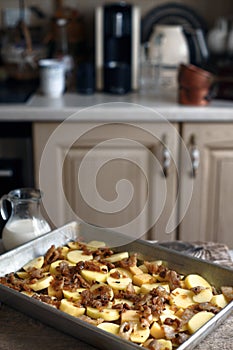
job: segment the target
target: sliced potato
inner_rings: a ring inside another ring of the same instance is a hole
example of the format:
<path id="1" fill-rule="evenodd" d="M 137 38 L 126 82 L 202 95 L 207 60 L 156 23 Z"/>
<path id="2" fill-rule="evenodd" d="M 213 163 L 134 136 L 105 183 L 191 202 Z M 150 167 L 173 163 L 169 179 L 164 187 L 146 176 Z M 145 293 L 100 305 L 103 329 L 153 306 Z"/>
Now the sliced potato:
<path id="1" fill-rule="evenodd" d="M 109 275 L 116 273 L 116 272 L 119 273 L 120 277 L 120 278 L 124 278 L 127 277 L 131 279 L 132 281 L 133 275 L 129 270 L 128 270 L 124 268 L 116 267 L 118 268 L 114 268 L 109 271 Z"/>
<path id="2" fill-rule="evenodd" d="M 82 250 L 72 250 L 67 253 L 67 258 L 71 263 L 75 263 L 76 264 L 81 261 L 89 261 L 93 259 L 93 255 L 92 254 L 88 255 L 85 255 Z"/>
<path id="3" fill-rule="evenodd" d="M 130 336 L 130 340 L 135 343 L 143 343 L 148 339 L 150 335 L 150 331 L 149 327 L 143 328 L 141 328 L 140 324 L 135 324 L 133 328 L 133 330 Z"/>
<path id="4" fill-rule="evenodd" d="M 17 276 L 22 279 L 27 279 L 29 276 L 28 272 L 24 271 L 20 271 L 16 272 Z"/>
<path id="5" fill-rule="evenodd" d="M 184 309 L 196 303 L 193 300 L 194 292 L 190 290 L 181 288 L 175 288 L 177 289 L 173 290 L 171 294 L 170 293 L 171 299 L 170 301 L 171 305 L 177 306 L 178 308 L 182 308 Z"/>
<path id="6" fill-rule="evenodd" d="M 110 287 L 117 290 L 126 290 L 127 286 L 132 282 L 131 278 L 125 277 L 126 278 L 121 278 L 117 279 L 110 276 L 108 277 L 107 278 L 107 282 Z"/>
<path id="7" fill-rule="evenodd" d="M 202 289 L 199 293 L 194 295 L 193 297 L 193 301 L 199 303 L 208 302 L 212 299 L 213 295 L 212 290 L 208 288 L 204 289 Z"/>
<path id="8" fill-rule="evenodd" d="M 94 240 L 93 240 L 87 243 L 88 250 L 89 249 L 91 248 L 95 249 L 102 248 L 106 246 L 105 242 Z"/>
<path id="9" fill-rule="evenodd" d="M 157 342 L 158 342 L 160 346 L 160 350 L 171 350 L 173 349 L 172 342 L 170 340 L 162 339 L 158 339 Z"/>
<path id="10" fill-rule="evenodd" d="M 43 268 L 42 267 L 44 263 L 44 256 L 40 256 L 32 260 L 23 266 L 23 269 L 26 271 L 28 271 L 34 268 L 37 269 Z"/>
<path id="11" fill-rule="evenodd" d="M 55 275 L 59 274 L 60 273 L 57 268 L 59 267 L 60 263 L 65 262 L 66 264 L 67 262 L 69 266 L 75 266 L 75 264 L 70 262 L 66 260 L 56 260 L 56 261 L 50 264 L 50 266 L 49 270 L 50 274 Z"/>
<path id="12" fill-rule="evenodd" d="M 228 302 L 224 295 L 222 294 L 218 294 L 220 295 L 214 295 L 210 301 L 213 305 L 218 307 L 223 308 L 228 304 Z"/>
<path id="13" fill-rule="evenodd" d="M 196 314 L 189 320 L 187 324 L 189 332 L 192 334 L 195 332 L 214 316 L 214 314 L 210 312 L 206 311 L 201 311 Z"/>
<path id="14" fill-rule="evenodd" d="M 128 322 L 139 323 L 139 319 L 140 313 L 136 310 L 125 310 L 125 311 L 121 313 L 121 323 Z"/>
<path id="15" fill-rule="evenodd" d="M 80 271 L 83 278 L 85 278 L 86 281 L 91 282 L 106 282 L 108 277 L 108 273 L 106 273 L 94 271 L 84 269 Z"/>
<path id="16" fill-rule="evenodd" d="M 73 292 L 66 290 L 62 289 L 64 290 L 62 290 L 64 298 L 68 299 L 69 300 L 76 301 L 81 299 L 81 294 L 83 290 L 84 292 L 85 288 L 79 288 L 74 292 Z"/>
<path id="17" fill-rule="evenodd" d="M 134 304 L 134 302 L 130 300 L 124 299 L 119 299 L 115 298 L 114 301 L 114 305 L 121 304 L 128 304 L 131 308 Z"/>
<path id="18" fill-rule="evenodd" d="M 42 289 L 48 288 L 53 279 L 53 277 L 51 276 L 46 276 L 42 278 L 38 280 L 36 280 L 38 281 L 34 283 L 29 285 L 29 287 L 35 291 L 44 290 Z"/>
<path id="19" fill-rule="evenodd" d="M 194 288 L 200 286 L 205 288 L 209 288 L 212 289 L 211 286 L 206 279 L 205 279 L 201 276 L 197 274 L 188 274 L 184 280 L 185 284 L 188 289 Z"/>
<path id="20" fill-rule="evenodd" d="M 71 241 L 67 243 L 68 247 L 71 249 L 77 249 L 75 250 L 80 249 L 80 245 L 79 242 L 75 242 Z"/>
<path id="21" fill-rule="evenodd" d="M 129 253 L 127 252 L 119 252 L 121 253 L 116 253 L 112 255 L 109 257 L 105 258 L 106 261 L 113 263 L 120 261 L 129 257 Z"/>
<path id="22" fill-rule="evenodd" d="M 158 287 L 162 287 L 163 288 L 169 293 L 170 293 L 170 288 L 168 283 L 163 283 L 163 282 L 161 283 L 146 283 L 141 285 L 141 293 L 147 294 L 148 293 L 152 290 Z"/>
<path id="23" fill-rule="evenodd" d="M 106 321 L 115 321 L 119 319 L 120 318 L 120 314 L 118 310 L 114 309 L 108 308 L 99 309 L 88 306 L 87 305 L 86 311 L 87 315 L 92 318 L 96 319 L 101 318 L 105 320 Z"/>
<path id="24" fill-rule="evenodd" d="M 150 332 L 151 336 L 155 338 L 156 339 L 164 338 L 165 336 L 164 331 L 160 324 L 159 323 L 155 321 L 152 325 L 150 329 Z"/>
<path id="25" fill-rule="evenodd" d="M 97 327 L 110 333 L 113 334 L 117 335 L 119 332 L 120 326 L 114 323 L 108 322 L 104 322 L 100 324 Z"/>
<path id="26" fill-rule="evenodd" d="M 69 248 L 67 246 L 63 246 L 61 249 L 61 253 L 64 257 L 65 259 L 67 256 L 68 251 L 69 253 Z"/>
<path id="27" fill-rule="evenodd" d="M 133 278 L 133 283 L 136 285 L 141 287 L 143 284 L 152 283 L 155 281 L 154 279 L 150 274 L 146 273 L 140 273 L 142 274 L 134 275 Z"/>
<path id="28" fill-rule="evenodd" d="M 129 267 L 130 272 L 134 275 L 142 274 L 142 270 L 138 267 L 136 266 L 133 266 Z"/>
<path id="29" fill-rule="evenodd" d="M 94 284 L 90 287 L 90 291 L 93 292 L 97 289 L 102 289 L 100 288 L 105 286 L 108 287 L 109 294 L 109 298 L 111 301 L 114 297 L 114 293 L 111 287 L 105 283 L 99 282 Z"/>
<path id="30" fill-rule="evenodd" d="M 55 298 L 61 299 L 63 296 L 62 290 L 61 289 L 55 290 L 57 289 L 54 289 L 52 285 L 49 285 L 47 289 L 48 295 L 52 297 L 57 297 Z"/>
<path id="31" fill-rule="evenodd" d="M 60 307 L 59 308 L 60 310 L 69 314 L 73 316 L 78 317 L 84 314 L 85 312 L 85 308 L 83 307 L 77 307 L 73 302 L 66 299 L 62 299 L 60 303 Z"/>

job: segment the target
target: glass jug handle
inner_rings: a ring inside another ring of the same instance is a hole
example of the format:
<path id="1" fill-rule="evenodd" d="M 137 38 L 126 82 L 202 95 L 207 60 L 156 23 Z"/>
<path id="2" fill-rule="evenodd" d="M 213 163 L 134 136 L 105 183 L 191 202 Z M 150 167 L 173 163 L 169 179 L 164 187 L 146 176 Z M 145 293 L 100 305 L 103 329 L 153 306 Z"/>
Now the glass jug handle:
<path id="1" fill-rule="evenodd" d="M 8 195 L 3 195 L 0 199 L 0 209 L 1 215 L 4 220 L 7 220 L 8 218 L 8 214 L 6 204 L 5 200 L 6 201 L 8 199 Z"/>

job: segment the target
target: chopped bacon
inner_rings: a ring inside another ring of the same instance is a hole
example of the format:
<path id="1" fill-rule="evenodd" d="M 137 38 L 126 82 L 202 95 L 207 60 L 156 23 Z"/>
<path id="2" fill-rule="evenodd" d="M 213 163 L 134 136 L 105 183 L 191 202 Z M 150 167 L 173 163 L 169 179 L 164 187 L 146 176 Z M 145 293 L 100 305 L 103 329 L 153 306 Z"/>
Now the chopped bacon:
<path id="1" fill-rule="evenodd" d="M 221 290 L 223 294 L 226 298 L 229 302 L 230 301 L 233 300 L 233 287 L 228 287 L 225 286 L 221 287 Z"/>
<path id="2" fill-rule="evenodd" d="M 137 265 L 137 254 L 132 254 L 129 258 L 123 259 L 119 262 L 119 266 L 123 268 L 129 269 L 129 267 L 132 267 Z"/>

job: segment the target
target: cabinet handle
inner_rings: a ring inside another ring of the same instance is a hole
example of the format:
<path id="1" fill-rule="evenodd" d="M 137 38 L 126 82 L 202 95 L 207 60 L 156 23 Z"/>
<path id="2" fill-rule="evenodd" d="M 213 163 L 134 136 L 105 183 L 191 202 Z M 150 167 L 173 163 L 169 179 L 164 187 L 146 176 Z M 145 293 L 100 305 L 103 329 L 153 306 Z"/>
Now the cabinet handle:
<path id="1" fill-rule="evenodd" d="M 199 167 L 200 161 L 200 152 L 197 146 L 196 139 L 196 137 L 193 133 L 190 138 L 190 153 L 191 161 L 192 165 L 191 176 L 195 178 L 197 176 L 197 172 Z"/>
<path id="2" fill-rule="evenodd" d="M 167 139 L 165 136 L 163 139 L 163 149 L 162 153 L 163 161 L 163 172 L 165 177 L 168 177 L 169 170 L 171 163 L 171 155 L 169 150 L 167 146 L 166 147 L 167 141 L 166 143 Z"/>

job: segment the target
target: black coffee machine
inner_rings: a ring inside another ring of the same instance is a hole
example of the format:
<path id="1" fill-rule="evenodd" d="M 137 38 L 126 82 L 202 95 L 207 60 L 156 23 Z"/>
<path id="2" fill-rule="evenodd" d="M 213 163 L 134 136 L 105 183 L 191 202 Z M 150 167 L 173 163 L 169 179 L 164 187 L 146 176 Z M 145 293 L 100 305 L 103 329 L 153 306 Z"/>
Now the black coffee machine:
<path id="1" fill-rule="evenodd" d="M 137 90 L 138 86 L 139 61 L 140 39 L 140 11 L 138 7 L 122 2 L 119 3 L 105 5 L 97 8 L 95 13 L 96 17 L 95 33 L 96 49 L 95 61 L 96 63 L 96 86 L 97 90 L 103 91 L 115 94 L 124 94 L 133 90 Z"/>

